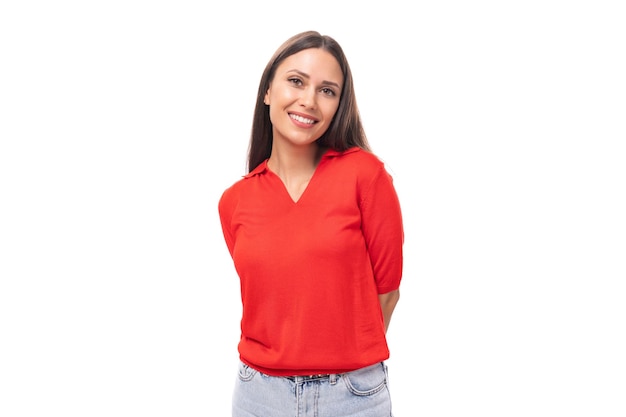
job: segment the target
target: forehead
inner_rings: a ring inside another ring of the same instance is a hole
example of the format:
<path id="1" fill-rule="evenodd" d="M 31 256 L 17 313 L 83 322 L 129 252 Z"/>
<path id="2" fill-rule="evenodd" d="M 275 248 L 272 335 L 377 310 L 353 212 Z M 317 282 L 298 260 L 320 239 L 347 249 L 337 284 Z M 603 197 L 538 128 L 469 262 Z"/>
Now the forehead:
<path id="1" fill-rule="evenodd" d="M 343 81 L 343 74 L 340 65 L 334 56 L 325 50 L 318 48 L 310 48 L 298 52 L 286 58 L 277 68 L 276 74 L 286 73 L 292 71 L 298 71 L 304 73 L 313 79 L 320 79 L 334 82 L 341 85 Z"/>

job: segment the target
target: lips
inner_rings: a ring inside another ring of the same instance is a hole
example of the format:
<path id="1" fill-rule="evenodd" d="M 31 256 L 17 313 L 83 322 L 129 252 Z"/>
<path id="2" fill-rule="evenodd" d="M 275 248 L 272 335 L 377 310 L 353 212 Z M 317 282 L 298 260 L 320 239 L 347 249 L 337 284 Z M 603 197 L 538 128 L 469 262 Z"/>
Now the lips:
<path id="1" fill-rule="evenodd" d="M 304 117 L 303 116 L 291 113 L 289 113 L 289 117 L 294 120 L 298 122 L 311 125 L 317 122 L 316 120 Z"/>

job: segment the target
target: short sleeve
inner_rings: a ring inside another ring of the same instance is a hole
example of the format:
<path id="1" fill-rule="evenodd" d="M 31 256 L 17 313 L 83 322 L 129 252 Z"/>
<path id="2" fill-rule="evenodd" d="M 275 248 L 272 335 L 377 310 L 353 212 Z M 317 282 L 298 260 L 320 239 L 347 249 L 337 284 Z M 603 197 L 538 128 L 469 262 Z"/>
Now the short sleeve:
<path id="1" fill-rule="evenodd" d="M 371 261 L 377 288 L 379 294 L 390 292 L 399 288 L 403 269 L 403 253 L 404 233 L 401 209 L 399 199 L 392 178 L 383 165 L 381 165 L 378 172 L 365 192 L 361 202 L 362 228 Z"/>

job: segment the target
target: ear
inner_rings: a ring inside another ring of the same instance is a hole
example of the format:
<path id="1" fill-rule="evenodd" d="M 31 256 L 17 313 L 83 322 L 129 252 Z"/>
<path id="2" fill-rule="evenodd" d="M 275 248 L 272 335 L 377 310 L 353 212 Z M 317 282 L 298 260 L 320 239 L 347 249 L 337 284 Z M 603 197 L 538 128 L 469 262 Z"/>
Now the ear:
<path id="1" fill-rule="evenodd" d="M 270 104 L 269 95 L 270 90 L 268 89 L 265 94 L 264 99 L 264 103 L 265 105 L 269 105 Z"/>

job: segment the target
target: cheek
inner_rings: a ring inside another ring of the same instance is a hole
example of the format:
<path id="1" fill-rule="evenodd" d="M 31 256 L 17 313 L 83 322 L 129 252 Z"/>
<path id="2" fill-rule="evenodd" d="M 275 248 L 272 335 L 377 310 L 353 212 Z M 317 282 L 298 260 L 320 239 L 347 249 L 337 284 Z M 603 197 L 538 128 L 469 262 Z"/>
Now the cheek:
<path id="1" fill-rule="evenodd" d="M 286 105 L 289 105 L 297 101 L 299 97 L 299 93 L 297 89 L 289 88 L 283 88 L 279 93 L 279 100 Z"/>
<path id="2" fill-rule="evenodd" d="M 279 86 L 270 91 L 269 97 L 273 104 L 287 104 L 292 101 L 296 98 L 296 90 L 292 88 L 286 88 L 282 86 Z"/>
<path id="3" fill-rule="evenodd" d="M 338 109 L 338 103 L 328 103 L 328 105 L 324 106 L 323 112 L 325 116 L 326 119 L 330 122 L 335 115 Z"/>

